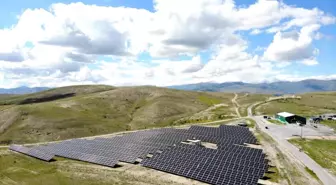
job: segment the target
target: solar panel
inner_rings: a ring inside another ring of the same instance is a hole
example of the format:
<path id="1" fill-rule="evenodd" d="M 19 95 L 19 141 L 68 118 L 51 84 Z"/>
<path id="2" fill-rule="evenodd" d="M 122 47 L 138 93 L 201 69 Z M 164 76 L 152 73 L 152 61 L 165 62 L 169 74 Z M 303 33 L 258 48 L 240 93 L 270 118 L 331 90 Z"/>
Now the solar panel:
<path id="1" fill-rule="evenodd" d="M 38 149 L 25 147 L 23 146 L 15 145 L 11 145 L 9 148 L 9 149 L 26 155 L 36 158 L 41 159 L 39 160 L 50 161 L 54 156 L 54 155 L 45 151 L 42 151 Z"/>
<path id="2" fill-rule="evenodd" d="M 90 140 L 84 139 L 74 139 L 56 143 L 28 148 L 15 145 L 11 146 L 11 150 L 17 150 L 32 156 L 43 159 L 50 159 L 49 154 L 106 166 L 113 167 L 120 161 L 134 163 L 139 158 L 143 159 L 140 164 L 144 166 L 208 183 L 213 184 L 232 184 L 236 185 L 257 184 L 258 179 L 261 178 L 268 167 L 268 160 L 265 159 L 265 154 L 259 149 L 245 147 L 245 143 L 255 144 L 257 140 L 248 128 L 233 126 L 222 125 L 218 128 L 212 127 L 196 126 L 192 126 L 188 129 L 180 129 L 168 128 L 140 131 L 110 138 L 105 138 L 99 137 Z M 212 149 L 197 145 L 182 144 L 181 141 L 185 141 L 194 139 L 217 144 L 217 149 Z M 154 154 L 151 158 L 145 157 L 149 154 Z"/>

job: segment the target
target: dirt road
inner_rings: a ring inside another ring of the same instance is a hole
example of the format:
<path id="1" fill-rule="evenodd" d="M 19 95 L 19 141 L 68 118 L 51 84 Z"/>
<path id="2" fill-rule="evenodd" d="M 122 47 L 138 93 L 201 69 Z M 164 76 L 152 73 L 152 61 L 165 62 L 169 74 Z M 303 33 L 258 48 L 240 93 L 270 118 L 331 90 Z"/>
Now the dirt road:
<path id="1" fill-rule="evenodd" d="M 241 118 L 241 113 L 240 115 L 239 108 L 240 106 L 236 100 L 237 100 L 238 96 L 238 95 L 236 92 L 235 95 L 233 99 L 231 100 L 235 108 L 236 113 L 239 118 Z"/>

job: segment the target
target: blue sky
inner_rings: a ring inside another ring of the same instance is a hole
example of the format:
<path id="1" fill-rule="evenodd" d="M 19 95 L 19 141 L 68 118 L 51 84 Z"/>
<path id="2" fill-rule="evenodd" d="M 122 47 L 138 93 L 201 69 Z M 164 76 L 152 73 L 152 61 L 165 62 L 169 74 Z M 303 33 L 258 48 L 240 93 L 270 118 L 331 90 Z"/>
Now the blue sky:
<path id="1" fill-rule="evenodd" d="M 160 86 L 204 82 L 244 81 L 253 83 L 283 80 L 293 81 L 311 78 L 322 79 L 336 79 L 335 66 L 336 22 L 336 1 L 332 0 L 313 1 L 287 0 L 282 1 L 268 0 L 245 1 L 217 0 L 144 0 L 140 1 L 126 0 L 94 0 L 71 1 L 37 0 L 31 1 L 14 0 L 1 2 L 0 11 L 0 75 L 0 87 L 33 86 L 58 86 L 78 84 L 143 85 L 156 85 Z"/>

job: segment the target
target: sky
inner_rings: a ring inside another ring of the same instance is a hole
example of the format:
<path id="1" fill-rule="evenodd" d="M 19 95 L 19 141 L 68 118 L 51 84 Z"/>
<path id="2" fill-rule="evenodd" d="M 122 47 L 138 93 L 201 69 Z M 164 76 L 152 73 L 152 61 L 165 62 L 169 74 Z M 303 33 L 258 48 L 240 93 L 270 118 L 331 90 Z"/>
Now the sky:
<path id="1" fill-rule="evenodd" d="M 336 79 L 336 0 L 281 0 L 170 0 L 84 0 L 80 1 L 62 0 L 36 0 L 32 1 L 18 0 L 0 2 L 0 88 L 10 88 L 22 86 L 37 87 L 53 87 L 88 84 L 105 84 L 118 86 L 147 85 L 165 86 L 206 82 L 241 82 L 254 83 L 282 81 L 295 81 L 307 79 Z"/>

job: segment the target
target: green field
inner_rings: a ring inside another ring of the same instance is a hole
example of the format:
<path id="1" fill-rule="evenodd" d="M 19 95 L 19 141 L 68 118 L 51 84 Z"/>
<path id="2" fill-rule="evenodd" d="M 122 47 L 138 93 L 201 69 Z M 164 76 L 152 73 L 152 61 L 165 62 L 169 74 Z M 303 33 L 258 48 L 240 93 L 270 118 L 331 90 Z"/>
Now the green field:
<path id="1" fill-rule="evenodd" d="M 319 180 L 319 179 L 315 172 L 313 171 L 307 167 L 305 167 L 305 170 L 313 177 L 318 180 Z"/>
<path id="2" fill-rule="evenodd" d="M 222 103 L 221 99 L 214 97 L 210 97 L 206 95 L 202 95 L 198 96 L 199 101 L 210 106 L 217 104 Z"/>
<path id="3" fill-rule="evenodd" d="M 250 128 L 255 128 L 256 123 L 255 120 L 254 120 L 250 118 L 246 118 L 245 120 L 247 121 L 249 129 Z"/>
<path id="4" fill-rule="evenodd" d="M 0 105 L 4 105 L 21 104 L 27 100 L 35 99 L 36 100 L 42 99 L 47 97 L 51 97 L 59 95 L 70 94 L 72 93 L 77 96 L 80 95 L 84 95 L 89 94 L 106 91 L 115 89 L 116 88 L 112 86 L 102 85 L 83 85 L 79 86 L 70 86 L 57 88 L 35 93 L 24 95 L 6 95 L 0 96 Z"/>
<path id="5" fill-rule="evenodd" d="M 322 124 L 331 127 L 329 128 L 333 128 L 336 132 L 336 120 L 324 120 L 320 122 Z"/>
<path id="6" fill-rule="evenodd" d="M 269 122 L 279 125 L 285 125 L 285 124 L 278 120 L 272 119 L 268 120 Z"/>
<path id="7" fill-rule="evenodd" d="M 247 116 L 247 108 L 251 105 L 257 102 L 260 102 L 264 101 L 270 97 L 270 95 L 258 94 L 249 94 L 239 93 L 238 96 L 237 102 L 240 106 L 239 109 L 239 113 L 240 111 L 241 116 Z"/>
<path id="8" fill-rule="evenodd" d="M 303 139 L 305 140 L 299 139 L 292 139 L 288 141 L 303 149 L 305 153 L 306 153 L 319 164 L 324 168 L 328 169 L 329 170 L 334 174 L 336 175 L 336 140 L 313 140 Z"/>
<path id="9" fill-rule="evenodd" d="M 275 167 L 269 167 L 268 169 L 269 173 L 266 173 L 265 176 L 266 177 L 270 180 L 269 181 L 278 183 L 280 181 L 281 177 L 279 173 L 279 170 Z"/>
<path id="10" fill-rule="evenodd" d="M 192 116 L 212 106 L 212 105 L 221 103 L 230 104 L 233 94 L 231 93 L 216 93 L 194 92 L 169 89 L 148 86 L 136 87 L 127 87 L 117 88 L 109 86 L 76 86 L 72 87 L 65 87 L 27 95 L 3 98 L 1 102 L 6 105 L 0 106 L 0 144 L 24 143 L 50 141 L 104 134 L 123 131 L 134 130 L 158 127 L 170 126 L 194 122 L 204 122 L 209 121 L 207 117 L 204 119 L 187 120 Z M 38 101 L 61 94 L 66 94 L 74 92 L 73 96 L 45 102 L 23 104 L 21 103 L 33 100 Z M 221 119 L 233 118 L 231 110 L 225 108 L 216 112 L 217 117 L 216 120 Z M 187 118 L 185 122 L 175 122 L 182 118 Z"/>
<path id="11" fill-rule="evenodd" d="M 110 184 L 121 185 L 146 184 L 152 185 L 161 184 L 165 185 L 176 184 L 168 178 L 160 178 L 165 174 L 150 174 L 154 172 L 143 167 L 133 165 L 117 168 L 109 168 L 78 161 L 68 160 L 60 158 L 56 158 L 56 161 L 52 162 L 44 162 L 34 158 L 29 157 L 2 149 L 0 149 L 0 185 L 14 185 L 18 184 L 23 185 L 72 185 L 76 184 L 85 185 L 112 185 Z"/>
<path id="12" fill-rule="evenodd" d="M 273 115 L 279 112 L 289 112 L 306 117 L 313 116 L 326 113 L 332 113 L 336 112 L 336 102 L 335 104 L 336 96 L 336 92 L 325 92 L 321 93 L 310 93 L 299 95 L 302 99 L 292 99 L 280 100 L 272 101 L 256 107 L 255 111 L 257 115 Z"/>

